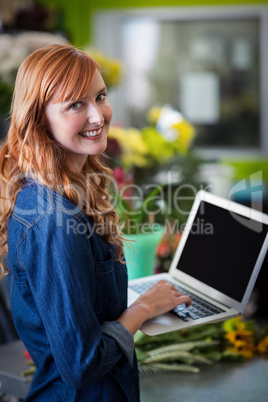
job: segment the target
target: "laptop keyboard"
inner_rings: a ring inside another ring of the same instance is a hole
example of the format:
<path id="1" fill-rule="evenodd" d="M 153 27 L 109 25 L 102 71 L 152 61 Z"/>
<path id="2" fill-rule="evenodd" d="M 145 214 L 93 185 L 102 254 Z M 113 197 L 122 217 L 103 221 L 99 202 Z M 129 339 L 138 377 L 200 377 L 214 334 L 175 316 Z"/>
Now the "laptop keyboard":
<path id="1" fill-rule="evenodd" d="M 189 317 L 194 320 L 217 314 L 224 312 L 221 308 L 215 306 L 178 285 L 173 282 L 169 282 L 173 285 L 182 293 L 191 297 L 192 303 L 189 307 L 186 307 L 185 304 L 181 304 L 174 309 L 169 312 L 174 314 L 184 321 L 188 321 Z M 159 281 L 157 280 L 153 280 L 137 284 L 130 284 L 129 287 L 133 290 L 140 294 L 142 294 L 152 286 Z"/>

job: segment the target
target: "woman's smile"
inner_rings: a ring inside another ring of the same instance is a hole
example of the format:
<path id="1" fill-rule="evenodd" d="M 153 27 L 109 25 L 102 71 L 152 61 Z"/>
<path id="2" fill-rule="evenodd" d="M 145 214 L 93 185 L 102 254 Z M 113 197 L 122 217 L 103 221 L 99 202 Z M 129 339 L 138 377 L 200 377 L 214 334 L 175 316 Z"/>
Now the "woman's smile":
<path id="1" fill-rule="evenodd" d="M 97 130 L 85 131 L 80 132 L 79 135 L 81 135 L 83 137 L 90 139 L 98 139 L 94 137 L 99 137 L 102 132 L 102 127 Z"/>

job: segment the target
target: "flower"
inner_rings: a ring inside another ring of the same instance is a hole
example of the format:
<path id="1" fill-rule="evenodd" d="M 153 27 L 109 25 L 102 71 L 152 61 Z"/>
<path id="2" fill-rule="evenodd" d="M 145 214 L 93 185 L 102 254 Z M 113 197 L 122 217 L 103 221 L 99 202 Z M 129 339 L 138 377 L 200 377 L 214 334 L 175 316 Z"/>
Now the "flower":
<path id="1" fill-rule="evenodd" d="M 266 336 L 261 340 L 257 346 L 257 349 L 259 353 L 263 354 L 268 353 L 268 335 Z"/>
<path id="2" fill-rule="evenodd" d="M 156 373 L 174 371 L 191 372 L 195 373 L 200 371 L 199 365 L 205 365 L 226 360 L 242 362 L 259 354 L 268 354 L 268 328 L 262 329 L 255 320 L 245 321 L 240 317 L 222 322 L 203 325 L 191 328 L 159 335 L 153 337 L 146 335 L 139 331 L 134 336 L 135 345 L 139 366 L 140 373 Z"/>
<path id="3" fill-rule="evenodd" d="M 148 153 L 148 148 L 144 142 L 141 135 L 140 131 L 134 128 L 123 129 L 123 128 L 112 126 L 109 132 L 108 139 L 118 140 L 117 141 L 122 150 L 121 159 L 121 165 L 127 169 L 133 166 L 140 166 L 138 167 L 146 166 L 148 162 L 146 156 Z"/>
<path id="4" fill-rule="evenodd" d="M 185 156 L 189 150 L 195 135 L 195 131 L 192 125 L 183 118 L 178 112 L 180 119 L 168 125 L 168 132 L 164 131 L 160 131 L 157 127 L 157 122 L 162 112 L 162 108 L 154 107 L 147 112 L 149 125 L 139 130 L 135 128 L 124 128 L 116 126 L 111 127 L 108 137 L 108 143 L 110 139 L 117 140 L 122 150 L 122 153 L 120 162 L 123 167 L 127 169 L 138 167 L 144 167 L 162 166 L 172 158 L 178 155 Z"/>
<path id="5" fill-rule="evenodd" d="M 166 226 L 166 232 L 158 245 L 156 252 L 157 260 L 157 270 L 160 272 L 166 272 L 168 271 L 172 261 L 174 255 L 182 235 L 182 231 L 175 231 L 175 232 L 171 230 L 170 226 Z"/>
<path id="6" fill-rule="evenodd" d="M 166 140 L 154 127 L 145 127 L 141 132 L 141 136 L 143 141 L 147 147 L 148 151 L 148 165 L 158 164 L 162 165 L 163 164 L 170 159 L 177 153 L 179 154 L 179 150 L 175 146 L 176 141 L 171 142 Z"/>
<path id="7" fill-rule="evenodd" d="M 161 111 L 161 107 L 155 106 L 151 108 L 150 108 L 148 112 L 147 113 L 147 119 L 150 124 L 155 125 L 157 122 L 160 116 Z"/>
<path id="8" fill-rule="evenodd" d="M 131 234 L 141 232 L 140 224 L 149 223 L 152 227 L 155 222 L 155 216 L 163 223 L 165 211 L 167 211 L 165 197 L 162 191 L 164 187 L 165 181 L 161 181 L 164 185 L 160 186 L 154 178 L 158 171 L 167 163 L 178 156 L 186 158 L 192 142 L 195 132 L 191 124 L 184 119 L 180 113 L 174 110 L 170 111 L 169 105 L 162 108 L 154 107 L 148 111 L 147 116 L 149 125 L 139 129 L 131 127 L 127 128 L 116 126 L 111 126 L 108 136 L 108 144 L 106 152 L 110 158 L 110 165 L 116 161 L 114 168 L 114 177 L 117 182 L 119 193 L 115 198 L 115 207 L 118 213 L 124 231 Z M 165 125 L 162 124 L 159 130 L 158 123 L 163 117 L 165 112 L 172 113 L 167 116 L 172 116 L 171 120 L 165 118 Z M 131 184 L 125 177 L 131 177 Z M 115 146 L 115 141 L 117 141 L 118 147 Z M 123 183 L 126 187 L 123 191 Z"/>
<path id="9" fill-rule="evenodd" d="M 117 85 L 121 82 L 123 73 L 123 69 L 121 61 L 117 59 L 108 57 L 101 52 L 94 49 L 89 46 L 87 46 L 82 49 L 100 65 L 103 78 L 106 85 L 109 88 L 113 87 Z"/>
<path id="10" fill-rule="evenodd" d="M 247 330 L 246 324 L 240 317 L 235 319 L 227 321 L 225 324 L 225 328 L 227 332 L 224 337 L 229 341 L 231 345 L 227 349 L 232 352 L 239 354 L 244 357 L 248 358 L 252 358 L 254 354 L 255 349 L 254 332 L 253 330 Z"/>
<path id="11" fill-rule="evenodd" d="M 170 127 L 176 131 L 177 137 L 177 141 L 174 142 L 174 145 L 178 152 L 182 153 L 183 154 L 187 153 L 188 150 L 195 135 L 194 127 L 190 125 L 187 121 L 184 120 L 173 125 Z"/>

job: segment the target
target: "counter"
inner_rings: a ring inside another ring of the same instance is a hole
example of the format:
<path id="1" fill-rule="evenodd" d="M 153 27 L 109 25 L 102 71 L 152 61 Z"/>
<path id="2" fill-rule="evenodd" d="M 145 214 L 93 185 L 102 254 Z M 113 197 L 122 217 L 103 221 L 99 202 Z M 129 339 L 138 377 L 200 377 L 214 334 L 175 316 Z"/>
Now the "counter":
<path id="1" fill-rule="evenodd" d="M 255 358 L 246 362 L 222 362 L 214 364 L 210 366 L 201 366 L 200 373 L 195 374 L 191 373 L 169 373 L 152 375 L 146 374 L 141 375 L 140 381 L 141 389 L 141 402 L 177 402 L 181 401 L 186 402 L 243 402 L 268 402 L 268 359 Z M 10 394 L 22 399 L 27 395 L 30 384 L 20 373 L 28 367 L 24 355 L 24 346 L 20 340 L 0 346 L 0 396 L 5 393 Z"/>

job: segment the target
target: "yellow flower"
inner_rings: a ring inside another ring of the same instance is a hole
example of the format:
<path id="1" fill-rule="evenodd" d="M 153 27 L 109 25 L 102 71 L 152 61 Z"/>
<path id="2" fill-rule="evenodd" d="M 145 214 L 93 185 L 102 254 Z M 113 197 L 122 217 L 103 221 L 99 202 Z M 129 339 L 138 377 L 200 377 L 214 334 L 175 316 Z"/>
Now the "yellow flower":
<path id="1" fill-rule="evenodd" d="M 241 317 L 227 321 L 224 323 L 224 327 L 228 332 L 223 336 L 228 339 L 232 346 L 228 347 L 228 351 L 229 350 L 247 358 L 252 358 L 254 354 L 255 349 L 254 334 L 254 330 L 247 330 L 245 322 L 241 321 Z"/>
<path id="2" fill-rule="evenodd" d="M 148 152 L 148 149 L 142 138 L 141 132 L 134 128 L 123 129 L 118 127 L 111 127 L 109 133 L 109 138 L 113 138 L 117 140 L 122 149 L 123 153 L 122 158 L 122 163 L 125 168 L 128 168 L 134 165 L 142 167 L 143 166 L 147 166 L 148 162 L 146 156 Z"/>
<path id="3" fill-rule="evenodd" d="M 195 131 L 193 126 L 183 119 L 182 121 L 171 126 L 174 130 L 176 130 L 178 138 L 175 142 L 174 145 L 178 152 L 182 153 L 186 153 L 188 150 L 195 135 Z"/>
<path id="4" fill-rule="evenodd" d="M 162 137 L 160 133 L 157 132 L 155 128 L 151 127 L 145 127 L 142 131 L 142 136 L 143 140 L 147 147 L 148 151 L 148 156 L 152 157 L 153 159 L 157 161 L 157 163 L 163 163 L 167 160 L 174 156 L 175 152 L 172 146 L 172 142 L 167 141 Z"/>
<path id="5" fill-rule="evenodd" d="M 151 124 L 156 124 L 160 115 L 162 109 L 161 107 L 153 106 L 147 113 L 147 121 Z"/>
<path id="6" fill-rule="evenodd" d="M 249 347 L 242 344 L 236 343 L 235 347 L 231 348 L 231 347 L 227 349 L 230 351 L 236 353 L 242 356 L 243 357 L 248 358 L 252 358 L 254 355 L 254 348 L 252 348 L 250 349 Z"/>
<path id="7" fill-rule="evenodd" d="M 268 335 L 266 336 L 261 340 L 257 346 L 258 351 L 263 354 L 268 353 Z"/>
<path id="8" fill-rule="evenodd" d="M 105 83 L 108 87 L 112 87 L 117 85 L 121 82 L 123 70 L 122 63 L 119 59 L 110 58 L 106 56 L 100 52 L 94 50 L 89 47 L 82 49 L 99 64 L 101 68 L 101 72 Z"/>
<path id="9" fill-rule="evenodd" d="M 169 128 L 174 131 L 174 135 L 170 139 L 158 131 L 153 125 L 145 127 L 140 130 L 133 128 L 127 128 L 111 127 L 108 137 L 117 140 L 122 150 L 121 159 L 123 167 L 127 169 L 134 166 L 139 167 L 150 167 L 163 164 L 172 158 L 177 155 L 185 155 L 189 149 L 192 140 L 195 134 L 194 129 L 187 121 L 183 120 Z M 154 107 L 149 110 L 147 118 L 155 124 L 161 111 L 159 107 Z"/>

